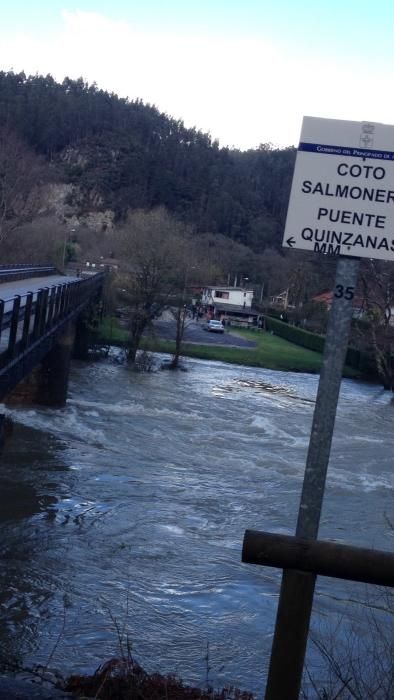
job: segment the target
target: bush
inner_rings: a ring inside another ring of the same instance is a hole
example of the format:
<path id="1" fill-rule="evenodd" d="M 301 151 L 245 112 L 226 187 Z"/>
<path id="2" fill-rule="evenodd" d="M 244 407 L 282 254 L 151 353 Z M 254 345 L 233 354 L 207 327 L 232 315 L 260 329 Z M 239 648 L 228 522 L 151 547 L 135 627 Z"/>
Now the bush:
<path id="1" fill-rule="evenodd" d="M 314 351 L 322 353 L 323 352 L 325 339 L 324 336 L 307 331 L 274 318 L 267 316 L 265 318 L 266 329 L 283 338 L 293 343 Z"/>
<path id="2" fill-rule="evenodd" d="M 266 331 L 271 331 L 275 334 L 295 344 L 316 352 L 323 353 L 325 340 L 324 336 L 302 329 L 266 315 L 265 320 Z M 371 372 L 371 364 L 366 354 L 354 348 L 348 348 L 345 363 L 354 369 L 369 373 Z"/>
<path id="3" fill-rule="evenodd" d="M 255 696 L 251 693 L 234 688 L 225 688 L 221 690 L 205 689 L 184 685 L 182 681 L 175 675 L 148 674 L 132 657 L 125 657 L 111 659 L 105 663 L 91 676 L 70 676 L 64 689 L 79 696 L 82 694 L 90 698 L 97 698 L 97 700 L 131 700 L 135 699 L 144 700 L 255 700 Z"/>
<path id="4" fill-rule="evenodd" d="M 363 627 L 353 621 L 346 626 L 344 620 L 339 619 L 336 624 L 329 623 L 319 632 L 311 632 L 311 642 L 319 653 L 322 664 L 319 680 L 307 671 L 307 676 L 312 687 L 311 694 L 304 688 L 302 698 L 317 700 L 392 700 L 394 696 L 394 644 L 392 632 L 392 625 L 394 610 L 394 596 L 391 590 L 377 587 L 377 590 L 366 594 L 366 600 L 357 602 L 358 612 L 357 617 L 363 620 Z"/>

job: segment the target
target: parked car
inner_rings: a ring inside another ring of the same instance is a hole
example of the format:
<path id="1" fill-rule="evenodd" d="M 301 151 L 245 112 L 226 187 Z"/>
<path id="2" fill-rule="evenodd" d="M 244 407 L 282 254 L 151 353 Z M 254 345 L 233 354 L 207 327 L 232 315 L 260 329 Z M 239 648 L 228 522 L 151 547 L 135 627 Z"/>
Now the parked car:
<path id="1" fill-rule="evenodd" d="M 218 320 L 208 320 L 204 327 L 205 330 L 213 332 L 224 333 L 224 327 L 222 322 Z"/>

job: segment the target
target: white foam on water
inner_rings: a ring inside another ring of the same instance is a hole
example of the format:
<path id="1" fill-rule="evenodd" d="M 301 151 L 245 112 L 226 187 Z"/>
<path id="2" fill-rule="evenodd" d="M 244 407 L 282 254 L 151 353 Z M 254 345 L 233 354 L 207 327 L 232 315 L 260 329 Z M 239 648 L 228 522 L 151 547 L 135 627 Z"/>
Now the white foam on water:
<path id="1" fill-rule="evenodd" d="M 159 526 L 161 530 L 162 529 L 167 531 L 176 535 L 183 535 L 185 530 L 178 526 L 174 525 L 166 525 L 162 524 Z"/>
<path id="2" fill-rule="evenodd" d="M 96 401 L 89 401 L 78 399 L 69 399 L 66 405 L 74 406 L 80 409 L 93 409 L 99 417 L 99 411 L 106 416 L 113 414 L 116 415 L 130 416 L 143 415 L 149 417 L 163 416 L 188 418 L 195 420 L 204 420 L 203 416 L 195 412 L 187 411 L 179 411 L 164 407 L 162 408 L 153 408 L 137 402 L 123 401 L 116 403 L 107 403 Z"/>
<path id="3" fill-rule="evenodd" d="M 296 444 L 302 446 L 308 442 L 309 438 L 309 434 L 306 428 L 296 425 L 289 426 L 288 429 L 281 427 L 280 423 L 276 417 L 272 419 L 262 415 L 257 415 L 252 418 L 250 422 L 251 427 L 256 431 L 262 432 L 268 438 L 278 439 L 283 441 L 284 446 L 294 445 Z M 299 434 L 301 431 L 301 435 L 295 435 L 294 432 L 295 428 Z M 284 416 L 284 424 L 287 425 L 286 419 Z"/>
<path id="4" fill-rule="evenodd" d="M 348 470 L 341 470 L 331 467 L 329 467 L 327 482 L 329 486 L 335 486 L 352 492 L 361 490 L 365 492 L 369 492 L 383 489 L 394 490 L 394 475 L 378 475 L 368 474 L 367 472 L 361 473 Z"/>
<path id="5" fill-rule="evenodd" d="M 86 442 L 93 445 L 103 445 L 106 441 L 103 430 L 91 428 L 84 422 L 80 418 L 74 410 L 62 409 L 55 410 L 49 409 L 38 409 L 34 410 L 12 409 L 6 408 L 5 411 L 14 421 L 28 427 L 50 433 L 68 442 L 71 438 L 74 440 Z"/>
<path id="6" fill-rule="evenodd" d="M 382 439 L 381 437 L 377 438 L 365 435 L 352 435 L 352 441 L 363 442 L 382 445 Z"/>

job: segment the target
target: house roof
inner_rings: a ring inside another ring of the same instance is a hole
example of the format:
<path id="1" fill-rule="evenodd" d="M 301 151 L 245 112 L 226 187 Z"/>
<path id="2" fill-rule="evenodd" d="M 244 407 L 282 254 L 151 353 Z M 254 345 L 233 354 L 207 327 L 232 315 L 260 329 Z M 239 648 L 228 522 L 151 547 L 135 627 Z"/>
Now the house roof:
<path id="1" fill-rule="evenodd" d="M 332 291 L 327 291 L 314 296 L 312 299 L 312 301 L 320 303 L 330 304 L 332 303 L 333 293 Z"/>

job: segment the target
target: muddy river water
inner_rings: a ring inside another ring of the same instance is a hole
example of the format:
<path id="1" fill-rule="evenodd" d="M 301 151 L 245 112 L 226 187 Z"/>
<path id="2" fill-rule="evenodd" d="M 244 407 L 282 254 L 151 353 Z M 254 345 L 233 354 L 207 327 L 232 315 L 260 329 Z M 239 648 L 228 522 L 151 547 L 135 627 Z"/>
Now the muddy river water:
<path id="1" fill-rule="evenodd" d="M 18 409 L 9 411 L 15 423 L 14 432 L 1 457 L 0 488 L 1 549 L 0 628 L 2 654 L 28 664 L 47 663 L 63 672 L 94 670 L 102 660 L 119 653 L 119 634 L 128 635 L 137 658 L 149 671 L 177 672 L 188 682 L 205 683 L 207 672 L 214 685 L 232 683 L 245 689 L 260 690 L 268 662 L 280 581 L 278 570 L 241 564 L 242 537 L 246 528 L 294 534 L 318 377 L 189 360 L 186 373 L 165 371 L 141 374 L 131 373 L 112 356 L 95 364 L 73 364 L 68 403 L 64 409 Z M 342 387 L 319 537 L 345 543 L 394 551 L 394 533 L 389 521 L 394 521 L 394 403 L 379 387 L 345 380 Z M 351 601 L 364 596 L 361 584 L 319 579 L 313 615 L 314 627 L 342 618 L 345 624 L 363 626 L 361 609 Z"/>

